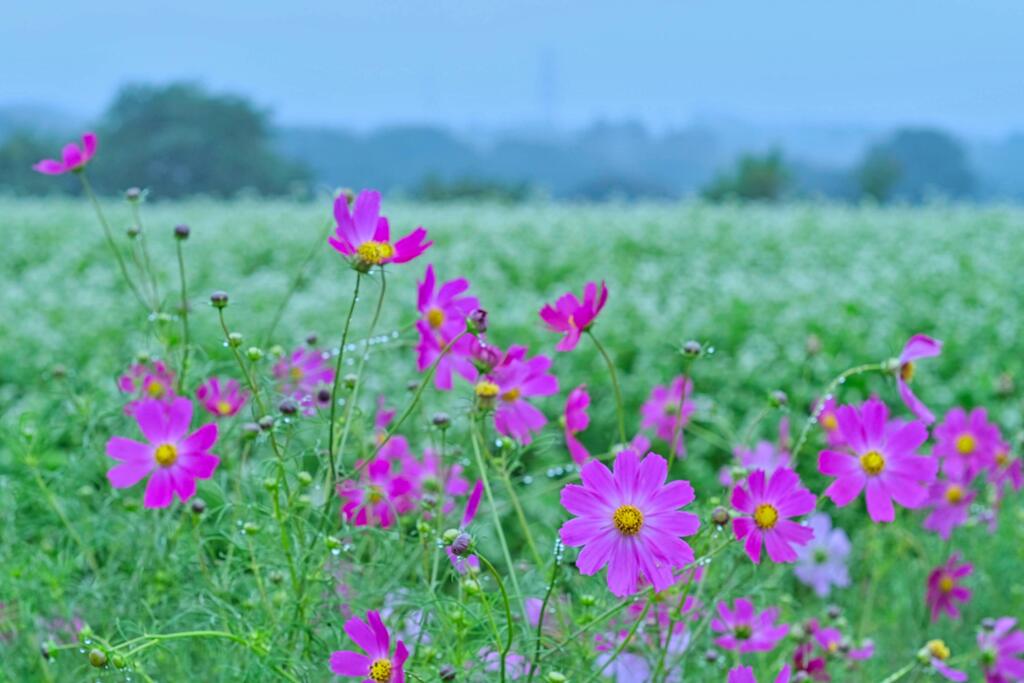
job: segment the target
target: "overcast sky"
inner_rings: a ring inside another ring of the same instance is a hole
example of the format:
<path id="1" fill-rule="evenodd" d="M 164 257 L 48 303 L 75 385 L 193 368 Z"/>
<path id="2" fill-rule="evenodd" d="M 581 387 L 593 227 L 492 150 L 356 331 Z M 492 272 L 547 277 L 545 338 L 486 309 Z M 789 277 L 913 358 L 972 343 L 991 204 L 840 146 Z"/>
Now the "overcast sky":
<path id="1" fill-rule="evenodd" d="M 1024 125 L 1024 0 L 783 0 L 738 2 L 730 0 L 504 1 L 378 0 L 374 2 L 234 0 L 151 2 L 144 0 L 7 0 L 0 15 L 0 103 L 52 104 L 82 115 L 98 114 L 121 82 L 196 79 L 214 88 L 246 93 L 273 110 L 279 122 L 368 126 L 397 122 L 438 122 L 461 126 L 504 126 L 551 121 L 562 127 L 578 126 L 598 118 L 636 118 L 658 127 L 687 123 L 695 117 L 726 115 L 756 123 L 941 124 L 970 134 L 997 135 Z"/>

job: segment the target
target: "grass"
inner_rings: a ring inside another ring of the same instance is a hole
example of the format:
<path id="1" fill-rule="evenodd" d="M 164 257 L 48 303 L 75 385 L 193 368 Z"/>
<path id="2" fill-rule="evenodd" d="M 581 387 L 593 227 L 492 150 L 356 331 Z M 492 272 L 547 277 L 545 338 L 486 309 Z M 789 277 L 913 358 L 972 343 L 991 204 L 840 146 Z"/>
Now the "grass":
<path id="1" fill-rule="evenodd" d="M 689 456 L 673 473 L 693 481 L 704 518 L 722 491 L 715 474 L 744 437 L 773 438 L 778 418 L 788 410 L 799 427 L 806 407 L 842 369 L 891 357 L 914 331 L 943 339 L 944 354 L 920 367 L 916 389 L 935 411 L 982 405 L 1020 447 L 1021 397 L 1012 380 L 1024 376 L 1019 338 L 1024 325 L 1024 210 L 1012 207 L 713 206 L 698 204 L 476 206 L 397 204 L 384 206 L 399 234 L 423 223 L 436 243 L 427 256 L 444 279 L 465 275 L 490 313 L 492 340 L 550 354 L 555 340 L 535 315 L 542 304 L 590 279 L 606 279 L 612 296 L 595 330 L 620 368 L 630 435 L 638 426 L 637 409 L 653 385 L 667 382 L 684 367 L 679 345 L 696 338 L 709 352 L 693 365 L 699 425 L 719 439 L 688 435 Z M 264 480 L 274 469 L 264 442 L 245 442 L 236 424 L 217 445 L 224 462 L 215 479 L 199 486 L 209 511 L 199 518 L 180 506 L 156 512 L 140 510 L 141 489 L 111 490 L 105 478 L 107 437 L 135 430 L 123 414 L 114 379 L 138 353 L 178 360 L 181 328 L 176 316 L 148 321 L 121 281 L 88 206 L 77 201 L 0 200 L 0 270 L 4 284 L 0 332 L 0 648 L 10 680 L 79 680 L 93 671 L 75 646 L 45 664 L 38 646 L 53 634 L 53 619 L 82 618 L 101 639 L 118 643 L 147 633 L 230 629 L 243 643 L 198 638 L 155 643 L 130 661 L 131 670 L 155 680 L 268 680 L 277 666 L 301 680 L 327 680 L 326 655 L 349 646 L 341 630 L 334 576 L 350 587 L 358 611 L 388 602 L 404 617 L 428 602 L 414 581 L 423 545 L 410 523 L 402 532 L 344 533 L 353 546 L 336 555 L 324 550 L 312 561 L 311 581 L 322 592 L 297 644 L 280 635 L 281 620 L 294 617 Z M 927 625 L 923 606 L 924 575 L 946 557 L 947 545 L 920 529 L 920 514 L 902 513 L 898 524 L 883 528 L 869 524 L 860 504 L 831 513 L 853 538 L 852 586 L 834 596 L 855 635 L 875 638 L 879 653 L 862 668 L 839 680 L 880 680 L 909 661 L 927 637 L 943 637 L 958 655 L 971 653 L 974 627 L 983 617 L 1024 614 L 1024 590 L 1017 579 L 1024 556 L 1024 516 L 1018 496 L 1005 507 L 995 536 L 976 526 L 958 529 L 951 545 L 975 563 L 974 596 L 961 621 Z M 207 296 L 216 288 L 229 291 L 228 325 L 258 345 L 299 266 L 327 225 L 326 203 L 194 201 L 145 206 L 145 230 L 167 302 L 179 297 L 172 227 L 187 222 L 193 234 L 183 245 L 189 283 L 192 385 L 208 373 L 237 374 Z M 408 326 L 415 316 L 415 284 L 425 260 L 389 271 L 387 297 L 360 407 L 369 415 L 379 392 L 400 408 L 416 375 Z M 353 287 L 354 273 L 325 245 L 315 255 L 271 342 L 290 348 L 316 332 L 323 347 L 337 343 Z M 517 454 L 514 480 L 545 558 L 565 513 L 556 501 L 565 478 L 549 468 L 568 462 L 558 429 L 551 425 L 532 448 Z M 432 681 L 440 663 L 472 661 L 477 648 L 491 644 L 481 604 L 447 578 L 430 640 L 411 670 Z M 714 560 L 733 581 L 730 596 L 752 594 L 763 604 L 782 603 L 784 622 L 822 616 L 825 604 L 797 585 L 785 567 L 752 565 L 733 547 Z M 555 419 L 568 388 L 587 382 L 594 398 L 592 426 L 581 439 L 597 453 L 617 438 L 613 396 L 599 356 L 586 339 L 577 351 L 554 357 L 563 393 L 539 404 Z M 469 462 L 465 389 L 445 395 L 430 391 L 407 430 L 415 447 L 437 438 L 425 425 L 436 409 L 456 415 L 452 445 Z M 613 603 L 600 577 L 580 578 L 568 564 L 559 587 L 574 600 L 568 619 L 578 623 Z M 287 426 L 296 466 L 316 471 L 323 419 Z M 594 665 L 584 637 L 546 665 L 582 682 Z M 892 383 L 872 374 L 849 381 L 840 396 L 851 402 L 875 392 L 898 404 Z M 351 326 L 357 339 L 367 330 L 380 280 L 368 280 Z M 499 502 L 517 559 L 530 557 L 500 485 Z M 524 594 L 542 597 L 548 573 L 532 566 L 519 574 Z M 493 527 L 481 523 L 483 553 L 505 571 Z M 687 666 L 697 681 L 725 678 L 697 654 Z M 813 491 L 824 488 L 808 448 L 798 467 Z M 126 205 L 112 202 L 105 207 L 116 231 L 133 222 Z M 789 406 L 774 409 L 767 398 L 774 389 L 788 393 Z M 261 527 L 254 537 L 238 532 L 245 521 Z M 698 653 L 711 644 L 705 633 L 694 646 Z M 241 470 L 241 452 L 253 456 L 249 469 Z M 128 679 L 118 670 L 102 680 Z"/>

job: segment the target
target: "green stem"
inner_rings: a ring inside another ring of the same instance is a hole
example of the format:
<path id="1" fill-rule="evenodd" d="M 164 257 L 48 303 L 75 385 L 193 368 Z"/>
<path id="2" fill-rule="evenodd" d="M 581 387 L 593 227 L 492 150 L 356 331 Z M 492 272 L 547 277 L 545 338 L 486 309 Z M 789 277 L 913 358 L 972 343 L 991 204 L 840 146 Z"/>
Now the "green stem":
<path id="1" fill-rule="evenodd" d="M 538 569 L 544 565 L 534 540 L 522 506 L 514 488 L 503 457 L 499 473 L 507 490 L 518 520 L 536 565 Z"/>
<path id="2" fill-rule="evenodd" d="M 604 347 L 598 340 L 591 330 L 585 331 L 591 339 L 606 363 L 609 372 L 615 395 L 620 443 L 624 444 L 627 442 L 625 428 L 625 423 L 623 401 L 621 391 L 614 364 Z"/>
<path id="3" fill-rule="evenodd" d="M 183 348 L 181 370 L 178 379 L 178 393 L 182 393 L 188 370 L 190 336 L 189 331 L 189 310 L 187 290 L 187 283 L 182 244 L 183 240 L 175 238 L 181 290 L 181 314 L 183 334 Z"/>
<path id="4" fill-rule="evenodd" d="M 645 618 L 653 601 L 653 589 L 641 613 L 634 622 L 627 635 L 613 653 L 611 657 L 607 659 L 603 665 L 587 679 L 587 683 L 597 680 L 603 672 L 621 653 L 628 645 Z"/>
<path id="5" fill-rule="evenodd" d="M 834 393 L 838 387 L 850 377 L 868 372 L 885 370 L 885 365 L 881 363 L 873 363 L 858 366 L 848 369 L 833 379 L 823 392 L 810 416 L 807 418 L 792 452 L 792 460 L 795 467 L 799 454 L 807 439 L 810 429 L 816 422 L 826 399 Z"/>
<path id="6" fill-rule="evenodd" d="M 534 655 L 532 659 L 528 676 L 527 683 L 532 683 L 535 674 L 538 666 L 541 652 L 542 634 L 543 626 L 547 607 L 555 585 L 559 564 L 558 560 L 559 548 L 556 544 L 556 554 L 548 584 L 541 606 L 536 629 L 535 648 Z"/>
<path id="7" fill-rule="evenodd" d="M 86 562 L 94 574 L 98 573 L 99 569 L 95 558 L 92 552 L 71 524 L 69 519 L 37 469 L 32 467 L 33 474 L 36 482 L 49 504 L 61 520 L 71 537 L 79 547 L 82 552 Z"/>
<path id="8" fill-rule="evenodd" d="M 500 576 L 492 564 L 482 555 L 477 553 L 478 559 L 483 562 L 496 581 L 502 596 L 507 623 L 508 630 L 505 643 L 501 651 L 501 680 L 503 683 L 506 679 L 506 659 L 508 654 L 511 649 L 513 632 L 513 621 L 511 613 L 510 601 L 502 580 Z"/>
<path id="9" fill-rule="evenodd" d="M 912 661 L 884 679 L 881 683 L 894 683 L 902 678 L 913 670 L 918 664 L 916 661 Z"/>
<path id="10" fill-rule="evenodd" d="M 138 201 L 130 201 L 131 208 L 135 224 L 139 231 L 138 238 L 146 271 L 149 278 L 153 296 L 154 310 L 158 310 L 160 306 L 160 298 L 158 285 L 154 269 L 153 269 L 145 236 L 145 232 L 141 218 Z"/>
<path id="11" fill-rule="evenodd" d="M 335 481 L 337 474 L 337 453 L 334 435 L 336 424 L 337 394 L 341 373 L 343 359 L 351 322 L 359 295 L 362 274 L 357 272 L 357 277 L 352 298 L 346 318 L 341 338 L 331 392 L 331 405 L 329 417 L 329 437 L 328 442 L 329 470 L 326 482 L 324 513 L 326 515 L 333 496 Z"/>
<path id="12" fill-rule="evenodd" d="M 682 450 L 676 448 L 676 443 L 683 438 L 684 425 L 683 424 L 683 415 L 686 404 L 686 394 L 687 382 L 691 382 L 689 375 L 689 370 L 691 363 L 691 359 L 687 358 L 682 375 L 683 379 L 682 392 L 675 424 L 673 428 L 672 440 L 669 449 L 668 470 L 670 473 L 677 455 L 677 450 Z"/>

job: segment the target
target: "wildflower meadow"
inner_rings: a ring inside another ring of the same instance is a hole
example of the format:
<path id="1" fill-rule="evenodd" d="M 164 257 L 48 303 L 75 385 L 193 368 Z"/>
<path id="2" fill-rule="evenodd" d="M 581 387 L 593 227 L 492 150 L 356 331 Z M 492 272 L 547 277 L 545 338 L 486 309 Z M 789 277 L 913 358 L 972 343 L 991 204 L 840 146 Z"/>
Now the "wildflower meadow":
<path id="1" fill-rule="evenodd" d="M 412 203 L 368 189 L 338 190 L 309 203 L 253 199 L 159 202 L 159 189 L 92 187 L 88 167 L 104 143 L 89 133 L 35 170 L 80 179 L 82 197 L 0 201 L 4 287 L 0 326 L 0 676 L 10 681 L 497 681 L 546 682 L 1024 681 L 1024 551 L 1022 375 L 1024 211 L 1014 207 L 789 205 Z"/>

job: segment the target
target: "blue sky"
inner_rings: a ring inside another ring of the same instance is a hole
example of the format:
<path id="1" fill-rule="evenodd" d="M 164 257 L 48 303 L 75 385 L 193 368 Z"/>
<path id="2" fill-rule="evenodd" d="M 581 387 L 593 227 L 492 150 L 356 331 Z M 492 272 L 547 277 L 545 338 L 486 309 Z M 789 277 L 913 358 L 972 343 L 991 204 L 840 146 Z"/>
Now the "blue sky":
<path id="1" fill-rule="evenodd" d="M 760 124 L 843 124 L 886 126 L 901 123 L 940 124 L 969 134 L 996 135 L 1024 127 L 1024 1 L 1005 0 L 715 1 L 469 1 L 285 2 L 216 0 L 158 3 L 141 0 L 7 2 L 0 25 L 0 104 L 49 103 L 86 116 L 99 112 L 122 81 L 196 79 L 214 88 L 244 92 L 272 109 L 280 122 L 368 127 L 393 122 L 438 122 L 463 127 L 500 127 L 549 121 L 572 128 L 599 118 L 638 119 L 659 128 L 686 123 L 696 117 L 726 116 Z"/>

